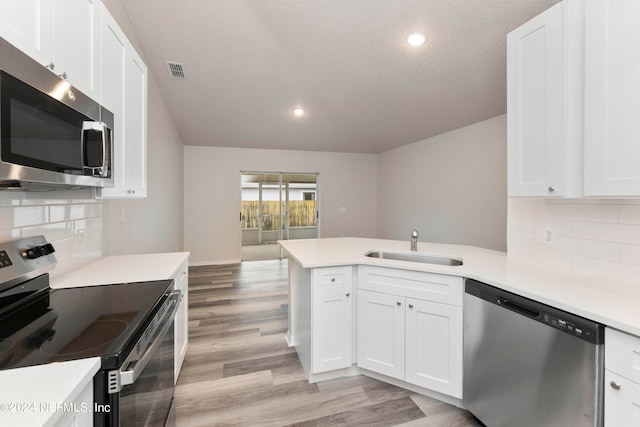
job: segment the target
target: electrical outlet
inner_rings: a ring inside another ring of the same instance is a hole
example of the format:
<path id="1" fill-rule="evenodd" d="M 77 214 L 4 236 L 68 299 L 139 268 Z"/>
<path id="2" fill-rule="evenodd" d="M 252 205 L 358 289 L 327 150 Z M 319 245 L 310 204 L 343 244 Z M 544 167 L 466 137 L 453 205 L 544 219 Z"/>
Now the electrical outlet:
<path id="1" fill-rule="evenodd" d="M 542 243 L 554 245 L 556 244 L 556 231 L 554 227 L 546 226 L 541 226 L 537 228 L 536 237 L 536 241 Z"/>
<path id="2" fill-rule="evenodd" d="M 120 211 L 120 223 L 125 223 L 126 221 L 126 213 L 125 208 L 121 208 Z"/>

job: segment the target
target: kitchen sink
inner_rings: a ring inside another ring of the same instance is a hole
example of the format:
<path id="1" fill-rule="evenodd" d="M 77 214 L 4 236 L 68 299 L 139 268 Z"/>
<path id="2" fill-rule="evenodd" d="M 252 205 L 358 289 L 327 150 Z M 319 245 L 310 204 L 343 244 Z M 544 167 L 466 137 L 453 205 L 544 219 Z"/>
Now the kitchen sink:
<path id="1" fill-rule="evenodd" d="M 458 266 L 463 265 L 462 259 L 456 258 L 433 256 L 419 253 L 397 252 L 392 252 L 373 250 L 366 253 L 365 256 L 375 258 L 387 259 L 412 262 L 450 266 Z"/>

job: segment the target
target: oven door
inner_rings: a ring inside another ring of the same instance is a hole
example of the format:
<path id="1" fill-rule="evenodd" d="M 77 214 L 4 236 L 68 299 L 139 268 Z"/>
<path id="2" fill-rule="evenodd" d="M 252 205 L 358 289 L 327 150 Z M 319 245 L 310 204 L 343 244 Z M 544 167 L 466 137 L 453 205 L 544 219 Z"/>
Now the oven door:
<path id="1" fill-rule="evenodd" d="M 174 393 L 174 317 L 181 292 L 177 291 L 172 293 L 146 329 L 140 340 L 126 359 L 119 370 L 99 372 L 94 379 L 94 427 L 108 426 L 124 426 L 131 427 L 146 426 L 150 427 L 172 425 L 167 423 Z"/>
<path id="2" fill-rule="evenodd" d="M 154 355 L 134 383 L 123 387 L 119 394 L 119 400 L 120 416 L 119 425 L 136 427 L 141 426 L 165 426 L 172 402 L 174 389 L 174 325 L 172 321 L 170 326 L 164 335 L 161 344 L 155 352 Z"/>

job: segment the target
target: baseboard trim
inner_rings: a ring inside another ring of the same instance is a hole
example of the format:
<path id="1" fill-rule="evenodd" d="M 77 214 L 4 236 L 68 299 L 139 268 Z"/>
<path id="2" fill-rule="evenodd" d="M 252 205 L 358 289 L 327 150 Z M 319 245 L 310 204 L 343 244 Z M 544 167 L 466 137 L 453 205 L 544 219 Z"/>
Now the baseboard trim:
<path id="1" fill-rule="evenodd" d="M 424 395 L 449 404 L 453 405 L 462 409 L 466 409 L 463 404 L 461 399 L 454 397 L 432 390 L 421 387 L 404 381 L 361 368 L 360 367 L 361 374 L 375 379 Z"/>

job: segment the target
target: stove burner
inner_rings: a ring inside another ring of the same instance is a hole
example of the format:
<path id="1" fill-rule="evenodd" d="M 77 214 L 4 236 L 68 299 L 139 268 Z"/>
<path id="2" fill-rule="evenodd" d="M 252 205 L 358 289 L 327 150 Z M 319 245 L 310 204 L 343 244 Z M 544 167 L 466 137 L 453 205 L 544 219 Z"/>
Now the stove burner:
<path id="1" fill-rule="evenodd" d="M 122 333 L 126 331 L 129 325 L 126 321 L 115 319 L 104 319 L 91 322 L 78 329 L 77 336 L 69 342 L 62 348 L 57 348 L 58 344 L 55 338 L 44 342 L 40 348 L 42 353 L 53 356 L 75 356 L 83 353 L 92 351 L 103 348 L 106 349 L 112 341 L 116 340 Z"/>

